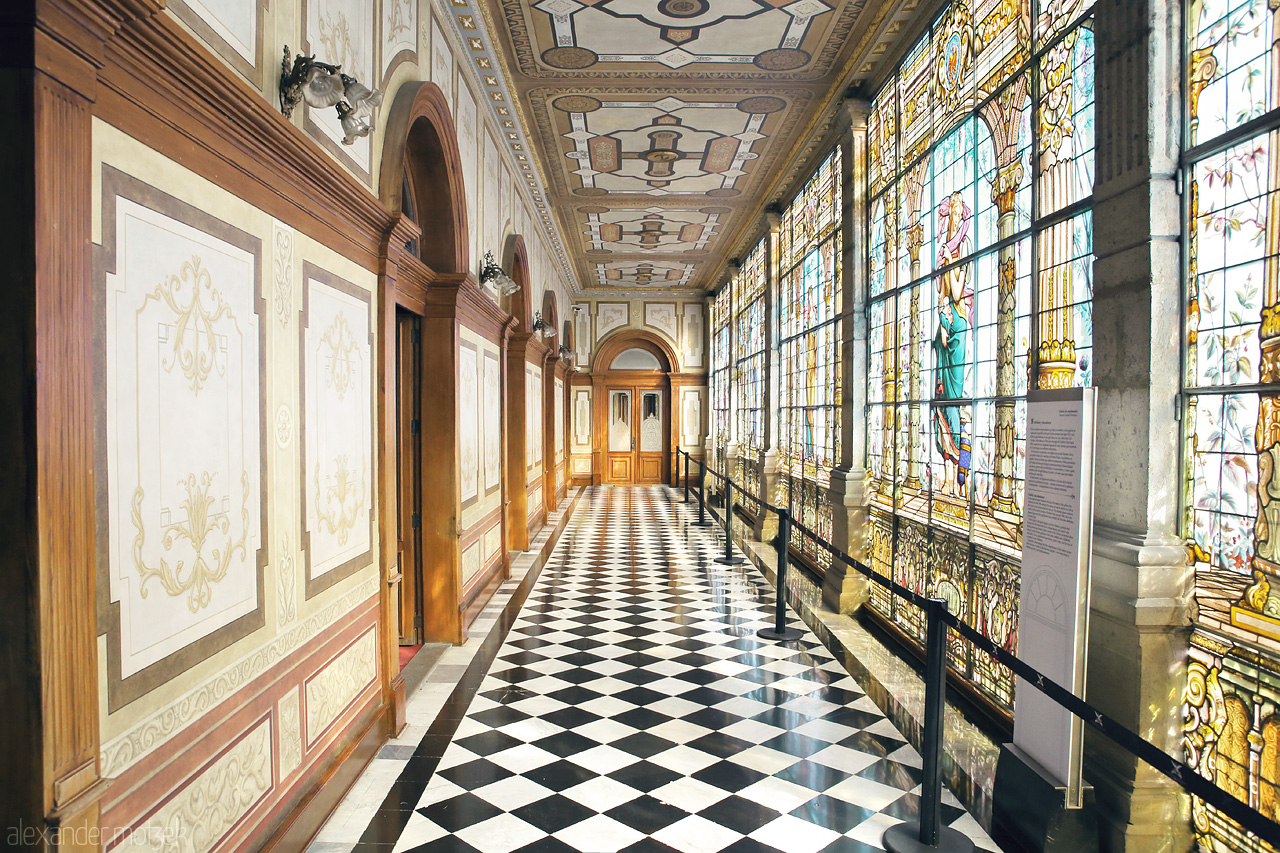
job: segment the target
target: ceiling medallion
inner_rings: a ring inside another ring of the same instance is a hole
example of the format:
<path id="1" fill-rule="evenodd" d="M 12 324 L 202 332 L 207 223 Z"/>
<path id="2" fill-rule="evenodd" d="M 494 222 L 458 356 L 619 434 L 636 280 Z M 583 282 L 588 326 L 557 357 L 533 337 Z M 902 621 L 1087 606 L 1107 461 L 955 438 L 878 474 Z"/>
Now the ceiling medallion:
<path id="1" fill-rule="evenodd" d="M 766 71 L 791 71 L 802 67 L 808 63 L 812 57 L 808 52 L 794 48 L 777 48 L 758 54 L 753 60 L 753 64 Z"/>
<path id="2" fill-rule="evenodd" d="M 662 0 L 658 5 L 658 11 L 662 14 L 672 17 L 681 18 L 695 17 L 706 13 L 710 7 L 706 0 Z"/>
<path id="3" fill-rule="evenodd" d="M 542 61 L 553 68 L 568 70 L 574 70 L 587 68 L 597 64 L 598 56 L 595 52 L 585 48 L 573 46 L 550 48 L 542 54 Z"/>

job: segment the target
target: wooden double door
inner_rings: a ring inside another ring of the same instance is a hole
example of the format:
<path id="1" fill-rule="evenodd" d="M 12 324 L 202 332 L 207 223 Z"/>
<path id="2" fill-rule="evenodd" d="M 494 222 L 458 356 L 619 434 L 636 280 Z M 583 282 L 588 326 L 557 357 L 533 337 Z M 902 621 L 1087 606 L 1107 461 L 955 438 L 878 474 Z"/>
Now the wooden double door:
<path id="1" fill-rule="evenodd" d="M 602 480 L 607 484 L 658 484 L 664 482 L 669 418 L 667 390 L 663 388 L 609 385 L 605 389 L 605 463 Z"/>

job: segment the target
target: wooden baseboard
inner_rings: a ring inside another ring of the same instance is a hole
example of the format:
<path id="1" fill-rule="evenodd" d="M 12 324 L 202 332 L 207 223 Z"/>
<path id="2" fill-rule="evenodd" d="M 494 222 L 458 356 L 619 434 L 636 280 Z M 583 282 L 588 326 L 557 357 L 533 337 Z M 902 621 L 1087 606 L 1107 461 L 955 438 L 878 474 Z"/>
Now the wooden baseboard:
<path id="1" fill-rule="evenodd" d="M 360 732 L 337 759 L 327 765 L 321 762 L 311 776 L 313 783 L 286 815 L 273 834 L 260 849 L 266 853 L 296 853 L 307 848 L 346 794 L 387 739 L 387 708 L 381 707 L 376 710 Z"/>
<path id="2" fill-rule="evenodd" d="M 389 737 L 394 737 L 399 735 L 407 725 L 406 694 L 406 683 L 402 672 L 398 672 L 390 683 L 391 705 L 387 718 L 389 729 L 388 733 Z"/>
<path id="3" fill-rule="evenodd" d="M 464 632 L 468 629 L 471 623 L 480 613 L 504 580 L 508 573 L 502 560 L 498 560 L 473 584 L 460 603 L 461 624 Z"/>

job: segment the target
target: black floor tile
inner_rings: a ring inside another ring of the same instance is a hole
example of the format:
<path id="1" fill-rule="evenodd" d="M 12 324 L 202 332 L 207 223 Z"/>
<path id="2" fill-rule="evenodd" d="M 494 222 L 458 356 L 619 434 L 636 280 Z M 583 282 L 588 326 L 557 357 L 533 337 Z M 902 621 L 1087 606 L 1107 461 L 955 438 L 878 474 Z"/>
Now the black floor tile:
<path id="1" fill-rule="evenodd" d="M 502 810 L 483 799 L 468 792 L 419 809 L 419 813 L 428 818 L 444 829 L 454 833 L 502 814 Z"/>
<path id="2" fill-rule="evenodd" d="M 683 810 L 662 802 L 646 794 L 607 811 L 606 815 L 647 835 L 655 832 L 685 817 L 687 813 Z"/>
<path id="3" fill-rule="evenodd" d="M 713 822 L 747 835 L 780 816 L 780 812 L 750 800 L 735 795 L 726 798 L 699 812 L 698 815 Z"/>
<path id="4" fill-rule="evenodd" d="M 559 794 L 551 796 L 515 809 L 510 813 L 551 835 L 598 814 L 591 809 Z"/>

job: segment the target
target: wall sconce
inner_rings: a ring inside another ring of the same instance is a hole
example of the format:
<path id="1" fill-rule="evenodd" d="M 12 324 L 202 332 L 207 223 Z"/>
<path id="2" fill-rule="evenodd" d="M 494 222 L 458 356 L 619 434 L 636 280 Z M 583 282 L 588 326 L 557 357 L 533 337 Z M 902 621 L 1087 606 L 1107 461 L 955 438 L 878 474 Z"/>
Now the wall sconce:
<path id="1" fill-rule="evenodd" d="M 481 284 L 496 288 L 502 296 L 510 296 L 517 292 L 521 289 L 521 285 L 508 276 L 496 262 L 491 252 L 486 251 L 479 279 Z"/>
<path id="2" fill-rule="evenodd" d="M 562 344 L 559 349 L 560 356 L 567 360 L 571 359 L 574 353 L 574 351 L 566 345 Z"/>
<path id="3" fill-rule="evenodd" d="M 542 317 L 540 312 L 535 312 L 535 319 L 532 325 L 531 331 L 535 333 L 541 333 L 544 339 L 550 339 L 556 337 L 556 330 L 545 322 Z"/>
<path id="4" fill-rule="evenodd" d="M 288 118 L 300 100 L 316 110 L 335 106 L 344 133 L 343 144 L 352 146 L 357 138 L 367 137 L 373 130 L 372 111 L 383 102 L 383 93 L 376 89 L 370 89 L 351 76 L 341 73 L 341 67 L 316 61 L 314 56 L 297 55 L 290 66 L 290 50 L 286 44 L 282 61 L 279 89 L 282 113 Z"/>
<path id="5" fill-rule="evenodd" d="M 585 309 L 584 305 L 576 304 L 571 307 L 571 311 L 575 314 L 581 313 Z"/>

